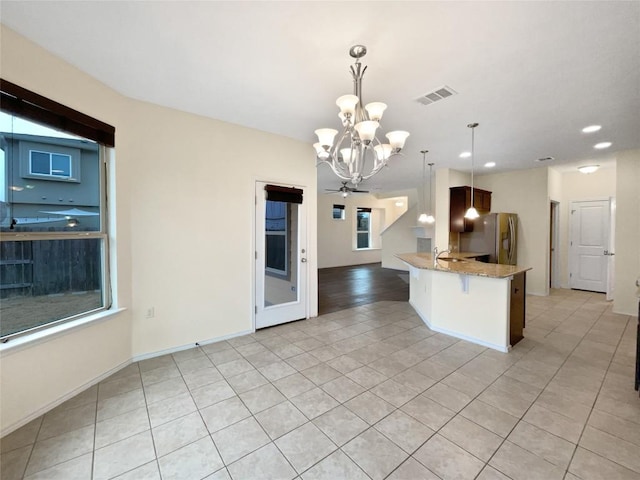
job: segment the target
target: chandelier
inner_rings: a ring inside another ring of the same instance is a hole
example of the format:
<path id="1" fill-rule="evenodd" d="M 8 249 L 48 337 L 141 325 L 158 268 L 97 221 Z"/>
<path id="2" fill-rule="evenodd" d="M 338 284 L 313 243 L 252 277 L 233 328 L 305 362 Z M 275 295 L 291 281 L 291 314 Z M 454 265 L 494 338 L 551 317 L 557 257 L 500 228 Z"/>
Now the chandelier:
<path id="1" fill-rule="evenodd" d="M 360 182 L 373 176 L 383 168 L 391 157 L 400 153 L 409 134 L 405 131 L 393 131 L 386 134 L 389 143 L 382 143 L 376 135 L 386 104 L 379 102 L 367 103 L 363 108 L 362 95 L 362 79 L 367 67 L 361 65 L 360 60 L 368 51 L 364 45 L 354 45 L 349 51 L 350 56 L 356 59 L 355 64 L 350 67 L 354 83 L 354 94 L 340 96 L 336 102 L 340 110 L 339 117 L 342 121 L 343 131 L 337 142 L 335 140 L 338 130 L 327 128 L 319 129 L 315 131 L 319 141 L 313 145 L 317 154 L 318 165 L 327 164 L 339 178 L 350 182 L 356 187 Z"/>

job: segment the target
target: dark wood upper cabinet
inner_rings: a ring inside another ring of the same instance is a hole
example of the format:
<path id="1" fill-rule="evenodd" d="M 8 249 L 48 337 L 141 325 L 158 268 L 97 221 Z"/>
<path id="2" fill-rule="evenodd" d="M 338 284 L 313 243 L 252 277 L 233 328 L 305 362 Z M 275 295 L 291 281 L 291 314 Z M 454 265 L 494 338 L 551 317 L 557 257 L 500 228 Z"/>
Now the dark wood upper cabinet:
<path id="1" fill-rule="evenodd" d="M 468 186 L 450 187 L 450 232 L 472 232 L 474 225 L 473 220 L 465 219 L 464 215 L 466 211 L 471 205 L 471 187 Z M 489 214 L 491 209 L 491 192 L 482 189 L 474 188 L 474 206 L 480 215 Z"/>

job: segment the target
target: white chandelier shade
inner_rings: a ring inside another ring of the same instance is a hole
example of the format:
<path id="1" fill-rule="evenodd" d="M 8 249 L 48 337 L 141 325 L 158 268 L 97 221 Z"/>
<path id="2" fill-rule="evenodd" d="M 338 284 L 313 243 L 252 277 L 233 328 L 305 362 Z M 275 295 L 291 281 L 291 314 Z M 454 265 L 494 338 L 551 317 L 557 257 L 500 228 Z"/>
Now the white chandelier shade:
<path id="1" fill-rule="evenodd" d="M 386 134 L 389 143 L 382 143 L 377 136 L 381 120 L 388 105 L 381 102 L 372 102 L 363 106 L 362 97 L 362 78 L 367 67 L 362 67 L 360 60 L 366 53 L 366 47 L 359 45 L 352 46 L 349 53 L 357 61 L 351 67 L 351 72 L 354 82 L 354 94 L 343 95 L 335 101 L 340 110 L 339 115 L 344 129 L 336 142 L 337 130 L 328 128 L 322 128 L 315 131 L 319 141 L 313 145 L 316 151 L 318 164 L 327 164 L 339 178 L 350 182 L 355 186 L 379 172 L 387 163 L 390 158 L 400 153 L 409 134 L 405 131 L 393 131 Z"/>

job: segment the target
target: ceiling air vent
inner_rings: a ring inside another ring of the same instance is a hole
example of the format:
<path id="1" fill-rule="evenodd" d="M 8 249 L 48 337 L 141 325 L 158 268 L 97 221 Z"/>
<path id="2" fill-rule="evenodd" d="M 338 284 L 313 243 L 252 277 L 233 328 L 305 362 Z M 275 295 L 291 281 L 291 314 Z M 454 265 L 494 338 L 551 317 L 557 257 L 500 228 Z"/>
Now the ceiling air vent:
<path id="1" fill-rule="evenodd" d="M 544 162 L 556 160 L 554 159 L 556 158 L 550 156 L 546 157 L 539 158 L 535 161 L 540 162 Z"/>
<path id="2" fill-rule="evenodd" d="M 424 105 L 428 105 L 444 99 L 458 93 L 450 87 L 445 85 L 431 92 L 425 94 L 417 99 L 417 102 Z"/>

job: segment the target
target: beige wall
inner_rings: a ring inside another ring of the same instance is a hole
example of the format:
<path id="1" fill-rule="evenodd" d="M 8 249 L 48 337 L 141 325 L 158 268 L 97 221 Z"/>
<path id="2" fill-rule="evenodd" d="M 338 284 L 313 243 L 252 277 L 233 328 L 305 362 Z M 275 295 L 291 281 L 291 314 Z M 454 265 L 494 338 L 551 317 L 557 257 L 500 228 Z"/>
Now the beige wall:
<path id="1" fill-rule="evenodd" d="M 316 172 L 312 154 L 305 143 L 145 103 L 136 102 L 131 106 L 125 131 L 136 135 L 127 151 L 135 160 L 131 172 L 136 181 L 132 188 L 132 217 L 133 305 L 133 355 L 141 355 L 248 331 L 253 328 L 254 204 L 255 180 L 305 186 L 308 217 L 308 239 L 315 239 Z M 315 247 L 308 245 L 310 273 L 316 269 Z M 142 313 L 153 305 L 156 317 L 147 320 Z M 317 302 L 317 286 L 313 285 L 308 297 Z M 136 125 L 153 125 L 153 129 L 141 129 Z"/>
<path id="2" fill-rule="evenodd" d="M 318 200 L 317 220 L 318 224 L 318 268 L 325 268 L 381 262 L 381 238 L 379 234 L 389 223 L 387 219 L 398 218 L 394 200 L 388 199 L 379 199 L 373 195 L 367 194 L 353 194 L 344 198 L 340 195 L 320 194 Z M 365 250 L 354 250 L 354 234 L 356 226 L 356 211 L 357 207 L 365 207 L 377 210 L 371 215 L 383 221 L 377 227 L 377 236 L 376 232 L 376 225 L 372 225 L 372 242 L 375 249 Z M 333 204 L 345 205 L 345 220 L 334 220 L 332 216 Z"/>
<path id="3" fill-rule="evenodd" d="M 606 168 L 602 168 L 591 174 L 586 175 L 576 171 L 561 172 L 561 197 L 552 199 L 560 201 L 559 210 L 560 215 L 559 228 L 559 275 L 560 287 L 569 288 L 569 262 L 570 208 L 571 202 L 575 201 L 609 199 L 616 196 L 616 169 L 614 164 Z"/>
<path id="4" fill-rule="evenodd" d="M 417 237 L 433 238 L 434 232 L 434 227 L 432 226 L 426 228 L 417 226 L 416 218 L 419 214 L 417 209 L 417 205 L 414 205 L 392 225 L 382 233 L 382 239 L 383 243 L 382 256 L 382 267 L 406 271 L 408 270 L 407 265 L 394 256 L 399 253 L 411 253 L 417 251 Z"/>
<path id="5" fill-rule="evenodd" d="M 113 243 L 116 298 L 125 311 L 99 322 L 71 331 L 51 341 L 2 352 L 1 429 L 3 435 L 111 370 L 132 359 L 251 330 L 254 298 L 253 283 L 254 193 L 256 180 L 304 185 L 308 204 L 309 297 L 311 317 L 317 314 L 316 171 L 312 150 L 305 143 L 129 99 L 122 96 L 3 26 L 0 55 L 3 78 L 116 126 L 116 144 L 111 193 L 115 221 Z M 156 318 L 144 319 L 144 311 L 153 305 Z"/>
<path id="6" fill-rule="evenodd" d="M 478 187 L 492 192 L 492 212 L 509 212 L 518 214 L 518 245 L 517 264 L 533 268 L 527 274 L 527 293 L 545 296 L 548 292 L 548 269 L 549 231 L 549 210 L 547 168 L 543 167 L 534 169 L 487 175 L 477 177 L 475 182 Z"/>
<path id="7" fill-rule="evenodd" d="M 113 286 L 118 305 L 129 309 L 100 322 L 75 329 L 48 342 L 17 348 L 9 343 L 1 349 L 0 418 L 0 434 L 4 434 L 51 407 L 73 392 L 86 386 L 98 377 L 130 360 L 132 355 L 131 342 L 131 286 L 130 213 L 125 206 L 130 202 L 129 189 L 130 163 L 124 154 L 118 156 L 110 168 L 118 180 L 115 185 L 116 206 L 114 210 L 117 256 L 112 269 L 117 272 L 118 280 Z M 125 99 L 102 84 L 2 26 L 0 52 L 0 67 L 3 78 L 118 127 L 124 115 Z"/>
<path id="8" fill-rule="evenodd" d="M 640 277 L 640 150 L 618 152 L 617 156 L 616 179 L 616 201 L 617 205 L 615 243 L 616 264 L 614 302 L 614 312 L 632 315 L 638 315 L 638 299 L 637 295 L 640 291 L 635 285 L 636 280 Z"/>

